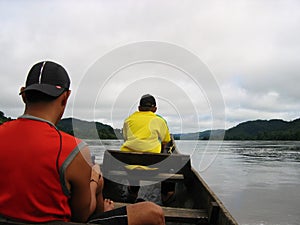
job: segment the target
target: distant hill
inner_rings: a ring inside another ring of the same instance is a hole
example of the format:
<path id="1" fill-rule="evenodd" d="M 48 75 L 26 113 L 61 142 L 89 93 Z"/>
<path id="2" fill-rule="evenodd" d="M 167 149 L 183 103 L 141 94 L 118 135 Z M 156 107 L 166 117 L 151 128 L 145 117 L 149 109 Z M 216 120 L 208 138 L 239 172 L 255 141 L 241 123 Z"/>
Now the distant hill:
<path id="1" fill-rule="evenodd" d="M 117 135 L 119 135 L 119 130 L 114 130 L 111 126 L 98 122 L 90 122 L 77 119 L 73 118 L 65 118 L 67 119 L 62 119 L 57 125 L 58 129 L 59 129 L 66 132 L 77 137 L 84 139 L 98 139 L 96 138 L 105 139 L 117 139 Z"/>
<path id="2" fill-rule="evenodd" d="M 180 134 L 175 134 L 173 139 L 182 140 L 222 140 L 225 131 L 224 140 L 300 140 L 300 119 L 288 122 L 283 120 L 275 119 L 271 120 L 261 120 L 249 121 L 241 123 L 234 127 L 227 130 L 209 130 L 201 132 Z"/>
<path id="3" fill-rule="evenodd" d="M 271 120 L 259 120 L 244 122 L 230 129 L 226 130 L 225 136 L 225 140 L 300 140 L 300 118 L 289 122 L 277 119 Z"/>
<path id="4" fill-rule="evenodd" d="M 173 134 L 175 140 L 222 140 L 224 136 L 224 140 L 300 140 L 300 118 L 289 122 L 277 119 L 267 120 L 259 120 L 243 122 L 234 127 L 227 130 L 208 130 L 201 132 L 178 134 Z M 99 122 L 90 122 L 72 118 L 67 118 L 60 121 L 57 126 L 59 129 L 68 133 L 76 136 L 83 139 L 95 139 L 99 138 L 104 139 L 122 139 L 121 129 L 114 129 L 110 126 Z M 0 111 L 0 124 L 13 119 L 5 117 L 4 113 Z"/>
<path id="5" fill-rule="evenodd" d="M 114 130 L 111 126 L 98 122 L 90 122 L 77 119 L 73 118 L 65 118 L 60 121 L 57 125 L 58 129 L 62 130 L 63 131 L 72 135 L 75 133 L 76 137 L 84 139 L 95 139 L 99 138 L 104 139 L 117 139 L 117 137 L 120 137 L 120 129 L 116 129 Z M 11 117 L 7 118 L 4 114 L 4 113 L 0 111 L 0 125 L 5 122 L 13 119 L 9 118 Z"/>
<path id="6" fill-rule="evenodd" d="M 7 116 L 6 118 L 4 114 L 1 110 L 0 113 L 0 124 L 4 123 L 4 122 L 12 120 L 9 116 L 7 119 Z"/>
<path id="7" fill-rule="evenodd" d="M 190 133 L 178 134 L 173 134 L 174 139 L 177 140 L 210 140 L 208 139 L 217 140 L 222 140 L 224 136 L 225 130 L 221 129 L 217 129 L 219 130 L 208 130 L 201 132 Z"/>

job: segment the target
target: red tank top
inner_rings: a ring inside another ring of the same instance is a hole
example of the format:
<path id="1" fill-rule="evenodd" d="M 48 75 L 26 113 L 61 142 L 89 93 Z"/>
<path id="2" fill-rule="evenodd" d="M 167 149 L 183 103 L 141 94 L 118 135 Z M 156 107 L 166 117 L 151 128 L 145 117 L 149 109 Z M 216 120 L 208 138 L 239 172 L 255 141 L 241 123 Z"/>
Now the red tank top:
<path id="1" fill-rule="evenodd" d="M 83 146 L 84 142 L 56 129 L 56 127 L 48 122 L 35 118 L 20 118 L 0 125 L 0 204 L 0 214 L 5 217 L 32 222 L 43 222 L 55 220 L 70 221 L 71 215 L 71 211 L 68 202 L 70 196 L 65 184 L 64 173 L 67 167 Z M 57 158 L 59 158 L 58 163 L 59 173 L 57 170 Z"/>

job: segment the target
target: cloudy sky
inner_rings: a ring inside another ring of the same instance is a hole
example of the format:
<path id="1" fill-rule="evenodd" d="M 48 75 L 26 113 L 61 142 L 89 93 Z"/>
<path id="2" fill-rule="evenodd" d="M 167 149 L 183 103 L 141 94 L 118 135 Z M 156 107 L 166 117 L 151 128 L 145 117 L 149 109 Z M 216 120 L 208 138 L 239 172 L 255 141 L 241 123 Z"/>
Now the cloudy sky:
<path id="1" fill-rule="evenodd" d="M 18 94 L 19 88 L 24 84 L 27 72 L 34 63 L 43 60 L 51 60 L 62 64 L 70 74 L 72 94 L 64 117 L 74 116 L 80 119 L 95 120 L 121 129 L 124 118 L 134 111 L 142 94 L 151 93 L 157 98 L 158 113 L 166 118 L 172 133 L 202 131 L 208 129 L 229 128 L 247 120 L 280 118 L 289 121 L 300 117 L 300 94 L 298 85 L 300 84 L 300 0 L 230 0 L 218 1 L 214 0 L 166 1 L 145 0 L 131 1 L 39 1 L 35 0 L 21 1 L 0 0 L 0 46 L 1 52 L 0 71 L 1 75 L 0 90 L 0 110 L 7 116 L 15 118 L 23 113 L 23 104 Z"/>

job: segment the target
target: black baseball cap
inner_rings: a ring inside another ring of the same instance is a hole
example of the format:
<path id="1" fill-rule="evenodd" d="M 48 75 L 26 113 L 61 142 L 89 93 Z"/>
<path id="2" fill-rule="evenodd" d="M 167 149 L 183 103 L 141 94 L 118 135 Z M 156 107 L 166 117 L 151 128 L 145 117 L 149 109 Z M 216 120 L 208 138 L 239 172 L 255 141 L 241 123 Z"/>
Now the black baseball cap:
<path id="1" fill-rule="evenodd" d="M 70 79 L 65 69 L 60 65 L 54 62 L 48 61 L 41 61 L 43 62 L 36 63 L 30 70 L 27 77 L 25 89 L 24 88 L 23 92 L 34 90 L 39 91 L 46 94 L 50 96 L 57 97 L 61 95 L 65 91 L 69 89 L 70 85 Z"/>
<path id="2" fill-rule="evenodd" d="M 140 106 L 143 107 L 152 107 L 156 106 L 156 102 L 154 97 L 153 96 L 149 94 L 146 94 L 142 96 L 140 100 Z"/>

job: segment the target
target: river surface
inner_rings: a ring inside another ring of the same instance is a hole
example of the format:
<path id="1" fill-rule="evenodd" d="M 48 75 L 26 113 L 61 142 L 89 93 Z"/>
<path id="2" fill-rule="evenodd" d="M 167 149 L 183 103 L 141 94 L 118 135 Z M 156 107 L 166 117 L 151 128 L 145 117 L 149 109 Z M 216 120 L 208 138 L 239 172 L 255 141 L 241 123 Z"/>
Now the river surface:
<path id="1" fill-rule="evenodd" d="M 191 155 L 192 163 L 193 167 L 197 170 L 223 203 L 240 225 L 300 225 L 300 142 L 284 141 L 185 141 L 181 140 L 176 142 L 177 147 L 181 153 Z M 90 146 L 92 154 L 95 155 L 98 162 L 102 162 L 103 153 L 105 149 L 118 149 L 123 142 L 120 140 L 85 140 Z"/>

